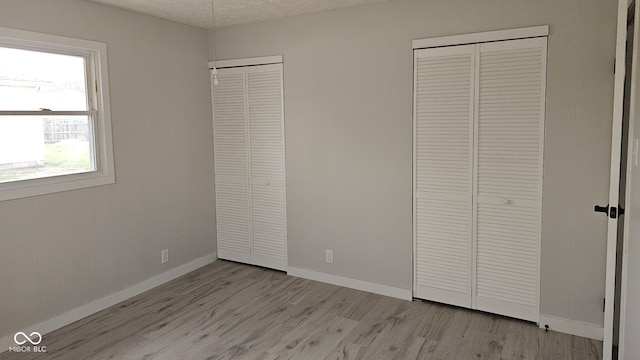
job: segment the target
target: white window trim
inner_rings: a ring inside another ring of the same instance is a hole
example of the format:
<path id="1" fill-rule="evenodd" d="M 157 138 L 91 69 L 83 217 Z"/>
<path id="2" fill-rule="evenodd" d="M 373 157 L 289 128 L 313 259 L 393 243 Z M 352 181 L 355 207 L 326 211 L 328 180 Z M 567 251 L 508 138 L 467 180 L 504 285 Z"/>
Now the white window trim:
<path id="1" fill-rule="evenodd" d="M 519 39 L 524 38 L 540 37 L 549 35 L 549 25 L 540 26 L 512 29 L 466 34 L 446 36 L 413 40 L 412 42 L 413 50 L 418 49 L 445 46 L 459 45 L 477 43 Z"/>
<path id="2" fill-rule="evenodd" d="M 104 43 L 0 27 L 0 46 L 9 46 L 24 49 L 30 49 L 82 56 L 89 58 L 87 73 L 88 77 L 87 82 L 88 86 L 95 86 L 97 91 L 89 91 L 90 101 L 93 102 L 97 113 L 94 124 L 95 158 L 96 170 L 91 172 L 0 183 L 0 201 L 8 200 L 66 191 L 115 183 L 111 120 L 107 62 L 107 47 Z M 0 114 L 9 115 L 12 112 L 0 112 Z M 33 112 L 39 116 L 42 112 Z M 55 112 L 47 112 L 47 114 L 55 114 Z"/>

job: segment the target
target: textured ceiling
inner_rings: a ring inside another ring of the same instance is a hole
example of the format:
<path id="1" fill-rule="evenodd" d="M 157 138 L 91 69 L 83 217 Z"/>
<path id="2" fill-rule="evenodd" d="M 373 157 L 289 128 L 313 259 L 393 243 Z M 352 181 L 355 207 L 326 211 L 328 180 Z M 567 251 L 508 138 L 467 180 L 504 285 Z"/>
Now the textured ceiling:
<path id="1" fill-rule="evenodd" d="M 385 2 L 390 0 L 214 0 L 215 27 L 249 23 L 262 21 L 270 19 L 301 14 L 368 4 Z M 206 28 L 212 28 L 212 5 L 211 0 L 88 0 L 93 2 L 106 4 L 199 27 Z"/>

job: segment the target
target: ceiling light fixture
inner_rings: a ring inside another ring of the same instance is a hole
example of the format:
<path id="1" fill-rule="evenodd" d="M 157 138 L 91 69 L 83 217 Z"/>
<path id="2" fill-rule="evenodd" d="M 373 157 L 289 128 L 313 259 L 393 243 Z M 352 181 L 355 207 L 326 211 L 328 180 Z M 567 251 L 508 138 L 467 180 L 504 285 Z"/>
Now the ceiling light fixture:
<path id="1" fill-rule="evenodd" d="M 218 77 L 218 71 L 216 67 L 216 51 L 215 44 L 216 46 L 215 32 L 215 28 L 214 5 L 214 0 L 212 0 L 211 3 L 211 18 L 212 22 L 211 33 L 212 44 L 213 58 L 213 63 L 214 63 L 212 71 L 213 79 L 213 85 L 216 86 L 219 84 Z"/>

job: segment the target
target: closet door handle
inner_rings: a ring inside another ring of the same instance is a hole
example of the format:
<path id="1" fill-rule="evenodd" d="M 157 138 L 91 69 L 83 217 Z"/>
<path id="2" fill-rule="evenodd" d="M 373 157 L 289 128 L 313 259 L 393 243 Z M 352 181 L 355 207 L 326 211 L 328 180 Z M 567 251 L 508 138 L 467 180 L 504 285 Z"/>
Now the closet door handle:
<path id="1" fill-rule="evenodd" d="M 270 185 L 270 183 L 267 179 L 265 182 L 265 185 Z"/>
<path id="2" fill-rule="evenodd" d="M 512 201 L 509 199 L 504 199 L 503 202 L 503 204 L 508 205 L 512 204 Z"/>

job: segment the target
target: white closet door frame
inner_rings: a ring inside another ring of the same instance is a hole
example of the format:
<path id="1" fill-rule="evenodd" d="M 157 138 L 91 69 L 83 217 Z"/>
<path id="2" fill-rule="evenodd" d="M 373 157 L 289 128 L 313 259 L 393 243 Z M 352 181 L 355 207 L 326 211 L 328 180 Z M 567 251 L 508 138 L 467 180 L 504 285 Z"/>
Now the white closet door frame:
<path id="1" fill-rule="evenodd" d="M 626 53 L 628 0 L 618 0 L 618 7 L 616 49 L 614 85 L 614 98 L 612 118 L 611 159 L 609 194 L 609 206 L 616 209 L 619 205 L 620 163 L 621 155 L 620 150 L 622 142 L 622 128 L 624 100 L 624 87 L 626 72 Z M 612 358 L 613 343 L 615 290 L 617 238 L 618 219 L 609 217 L 608 221 L 605 281 L 604 333 L 603 338 L 603 360 L 608 360 Z M 636 30 L 638 25 L 636 17 Z M 627 196 L 631 192 L 627 191 Z"/>
<path id="2" fill-rule="evenodd" d="M 436 37 L 432 38 L 412 40 L 412 45 L 414 50 L 419 49 L 458 45 L 469 44 L 475 44 L 485 42 L 489 42 L 505 40 L 511 40 L 527 38 L 540 37 L 549 35 L 549 25 L 542 25 L 540 26 L 484 32 Z"/>
<path id="3" fill-rule="evenodd" d="M 222 60 L 210 61 L 208 64 L 210 69 L 213 69 L 215 67 L 218 69 L 238 67 L 251 66 L 259 65 L 278 64 L 278 63 L 283 64 L 283 55 L 274 55 L 270 56 L 248 58 L 236 59 Z"/>

